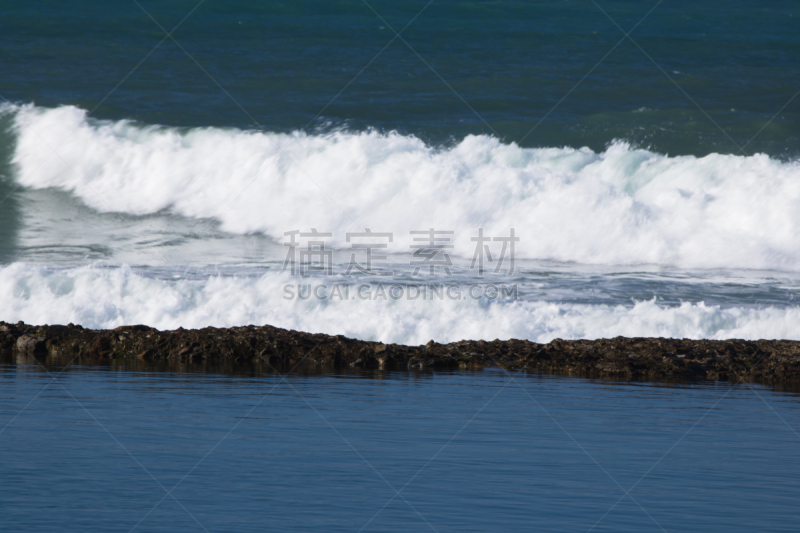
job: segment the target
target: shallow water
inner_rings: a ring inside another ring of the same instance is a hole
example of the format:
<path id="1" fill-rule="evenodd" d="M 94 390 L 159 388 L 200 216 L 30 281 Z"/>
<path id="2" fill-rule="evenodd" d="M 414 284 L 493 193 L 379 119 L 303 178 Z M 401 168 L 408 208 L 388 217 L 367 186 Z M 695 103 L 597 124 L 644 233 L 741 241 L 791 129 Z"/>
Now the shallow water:
<path id="1" fill-rule="evenodd" d="M 800 396 L 755 385 L 617 383 L 499 371 L 411 374 L 263 375 L 143 371 L 125 367 L 72 367 L 65 369 L 5 364 L 0 369 L 0 528 L 5 531 L 524 531 L 794 531 L 800 494 Z"/>

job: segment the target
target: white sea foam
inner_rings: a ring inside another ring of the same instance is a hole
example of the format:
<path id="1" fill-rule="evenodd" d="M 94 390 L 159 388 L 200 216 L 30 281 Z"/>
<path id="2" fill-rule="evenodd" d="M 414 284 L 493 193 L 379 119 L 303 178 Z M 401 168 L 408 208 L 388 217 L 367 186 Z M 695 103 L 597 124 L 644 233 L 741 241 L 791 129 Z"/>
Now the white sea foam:
<path id="1" fill-rule="evenodd" d="M 719 267 L 800 270 L 800 163 L 774 160 L 765 155 L 743 156 L 670 157 L 616 142 L 602 153 L 570 148 L 525 149 L 487 136 L 469 136 L 451 148 L 433 148 L 415 137 L 389 133 L 272 134 L 211 128 L 185 130 L 87 119 L 85 110 L 69 106 L 51 109 L 26 105 L 7 110 L 15 114 L 17 144 L 13 159 L 18 182 L 29 188 L 55 187 L 69 191 L 96 210 L 143 214 L 166 210 L 185 216 L 218 218 L 224 230 L 235 233 L 262 232 L 282 241 L 284 231 L 313 228 L 334 233 L 333 244 L 344 246 L 345 233 L 366 227 L 395 233 L 394 250 L 408 250 L 410 230 L 433 228 L 456 231 L 458 250 L 471 255 L 470 237 L 482 226 L 488 235 L 505 235 L 512 226 L 521 238 L 516 252 L 521 257 L 595 264 L 654 263 L 696 268 Z"/>
<path id="2" fill-rule="evenodd" d="M 23 320 L 29 323 L 76 323 L 92 328 L 112 328 L 120 325 L 141 323 L 164 329 L 265 324 L 305 331 L 340 334 L 363 339 L 421 345 L 431 339 L 442 342 L 470 339 L 520 338 L 543 342 L 558 338 L 567 339 L 636 336 L 691 338 L 800 339 L 800 308 L 722 308 L 701 303 L 667 307 L 654 300 L 637 302 L 634 306 L 584 305 L 539 301 L 493 302 L 469 300 L 413 301 L 401 300 L 331 301 L 284 299 L 283 284 L 295 281 L 284 273 L 267 273 L 258 278 L 210 277 L 201 281 L 167 281 L 145 277 L 127 268 L 97 268 L 89 266 L 67 270 L 57 270 L 17 263 L 0 268 L 0 316 L 7 321 Z"/>

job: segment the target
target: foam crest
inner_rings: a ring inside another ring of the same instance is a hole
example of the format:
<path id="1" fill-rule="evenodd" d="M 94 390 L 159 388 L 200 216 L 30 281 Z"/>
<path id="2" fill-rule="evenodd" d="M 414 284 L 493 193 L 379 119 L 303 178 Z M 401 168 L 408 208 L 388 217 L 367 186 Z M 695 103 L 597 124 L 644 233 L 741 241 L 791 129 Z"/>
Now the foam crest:
<path id="1" fill-rule="evenodd" d="M 397 300 L 331 301 L 284 299 L 283 284 L 295 281 L 283 273 L 267 273 L 258 278 L 212 277 L 199 281 L 166 281 L 145 277 L 128 268 L 94 268 L 90 266 L 66 270 L 54 270 L 17 263 L 0 268 L 0 314 L 7 322 L 20 320 L 35 324 L 76 323 L 92 328 L 110 328 L 130 324 L 144 324 L 163 329 L 271 324 L 278 327 L 414 345 L 423 344 L 432 339 L 443 342 L 471 339 L 517 338 L 545 342 L 555 339 L 606 338 L 619 335 L 688 338 L 800 339 L 800 308 L 727 308 L 687 303 L 673 307 L 662 306 L 654 300 L 637 302 L 632 306 L 566 304 L 542 301 L 501 301 L 469 300 L 417 301 Z"/>
<path id="2" fill-rule="evenodd" d="M 218 218 L 224 230 L 234 233 L 263 232 L 281 241 L 285 231 L 313 228 L 334 233 L 332 244 L 346 248 L 345 233 L 364 228 L 395 233 L 394 251 L 408 251 L 409 231 L 433 227 L 457 232 L 456 251 L 471 256 L 470 237 L 482 226 L 487 235 L 506 235 L 512 226 L 521 238 L 517 250 L 520 257 L 595 264 L 655 263 L 695 268 L 723 267 L 800 270 L 800 165 L 760 156 L 721 155 L 670 157 L 616 142 L 602 153 L 570 148 L 527 149 L 486 136 L 470 136 L 450 148 L 434 148 L 414 137 L 391 133 L 272 134 L 219 128 L 181 129 L 87 119 L 85 110 L 67 106 L 53 109 L 24 105 L 7 111 L 15 114 L 17 144 L 13 158 L 19 183 L 32 188 L 54 187 L 72 192 L 93 209 L 145 215 L 165 210 L 188 217 Z"/>

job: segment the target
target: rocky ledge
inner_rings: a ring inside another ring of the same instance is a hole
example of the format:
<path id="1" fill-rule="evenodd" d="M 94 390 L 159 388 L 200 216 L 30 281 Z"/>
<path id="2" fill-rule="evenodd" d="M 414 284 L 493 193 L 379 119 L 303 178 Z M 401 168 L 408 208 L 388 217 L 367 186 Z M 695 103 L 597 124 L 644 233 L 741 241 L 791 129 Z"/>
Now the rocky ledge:
<path id="1" fill-rule="evenodd" d="M 446 344 L 431 342 L 423 346 L 411 346 L 354 340 L 340 335 L 313 334 L 265 326 L 162 331 L 145 326 L 125 326 L 110 330 L 92 330 L 74 325 L 37 326 L 0 322 L 0 351 L 26 361 L 56 358 L 91 364 L 117 359 L 135 359 L 149 361 L 244 363 L 284 372 L 293 370 L 378 369 L 477 369 L 491 366 L 590 377 L 608 377 L 657 380 L 662 379 L 746 380 L 767 383 L 786 383 L 800 381 L 800 341 L 693 340 L 658 338 L 622 338 L 567 341 L 558 339 L 546 344 L 519 340 L 463 341 Z"/>

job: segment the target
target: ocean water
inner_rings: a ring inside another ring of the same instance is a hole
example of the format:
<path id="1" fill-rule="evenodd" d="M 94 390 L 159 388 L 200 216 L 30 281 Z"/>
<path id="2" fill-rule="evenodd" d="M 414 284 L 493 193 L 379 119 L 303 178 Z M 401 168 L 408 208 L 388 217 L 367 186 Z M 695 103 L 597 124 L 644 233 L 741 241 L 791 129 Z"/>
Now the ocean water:
<path id="1" fill-rule="evenodd" d="M 800 413 L 797 395 L 754 385 L 707 384 L 673 385 L 599 382 L 574 378 L 505 373 L 497 370 L 463 373 L 290 376 L 151 370 L 127 367 L 43 367 L 4 364 L 0 370 L 0 527 L 5 531 L 439 531 L 752 531 L 795 532 L 800 481 L 797 435 Z"/>
<path id="2" fill-rule="evenodd" d="M 409 344 L 470 338 L 594 338 L 621 335 L 702 338 L 800 338 L 800 309 L 795 298 L 800 286 L 800 116 L 797 5 L 779 1 L 552 2 L 254 2 L 76 2 L 37 1 L 4 5 L 0 31 L 0 320 L 34 323 L 79 323 L 92 328 L 142 323 L 161 328 L 263 324 Z M 321 231 L 331 267 L 292 274 L 286 233 Z M 368 237 L 380 267 L 347 273 L 354 245 L 366 228 L 392 237 Z M 412 291 L 454 285 L 458 291 L 437 299 L 410 298 Z M 514 230 L 514 269 L 501 240 L 477 241 L 479 233 L 497 240 Z M 426 251 L 414 239 L 431 229 L 447 232 Z M 484 275 L 473 263 L 475 251 L 489 251 Z M 419 260 L 439 259 L 433 274 Z M 397 298 L 380 293 L 386 285 L 395 285 Z"/>
<path id="3" fill-rule="evenodd" d="M 3 2 L 0 14 L 0 320 L 110 328 L 131 323 L 166 328 L 261 324 L 406 344 L 500 338 L 551 339 L 642 336 L 800 339 L 800 4 L 782 1 L 403 1 L 107 0 Z M 130 363 L 88 367 L 48 361 L 36 366 L 0 358 L 0 531 L 711 531 L 795 531 L 800 483 L 797 440 L 800 417 L 796 392 L 740 383 L 617 383 L 501 371 L 416 373 L 255 374 L 245 369 L 150 367 Z"/>

